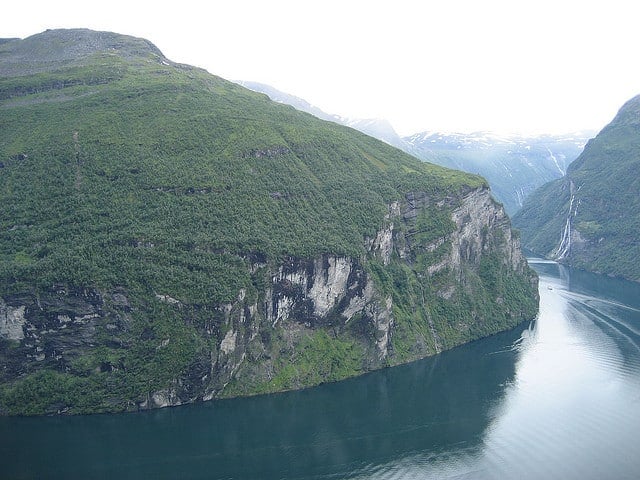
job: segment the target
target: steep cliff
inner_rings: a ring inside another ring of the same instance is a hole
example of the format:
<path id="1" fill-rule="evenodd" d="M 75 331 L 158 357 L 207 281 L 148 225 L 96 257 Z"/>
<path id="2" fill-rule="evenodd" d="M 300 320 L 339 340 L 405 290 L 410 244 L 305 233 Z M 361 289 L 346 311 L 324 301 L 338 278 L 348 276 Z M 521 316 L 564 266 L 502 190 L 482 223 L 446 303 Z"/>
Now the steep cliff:
<path id="1" fill-rule="evenodd" d="M 426 164 L 371 138 L 293 110 L 195 68 L 172 63 L 148 42 L 106 32 L 49 31 L 34 37 L 0 44 L 0 109 L 0 200 L 6 207 L 0 219 L 0 408 L 3 413 L 22 414 L 127 411 L 306 387 L 417 359 L 509 327 L 534 316 L 537 309 L 536 277 L 527 266 L 503 209 L 492 200 L 485 182 L 478 177 Z"/>
<path id="2" fill-rule="evenodd" d="M 326 254 L 310 259 L 287 257 L 276 262 L 253 258 L 242 259 L 252 280 L 231 302 L 211 305 L 190 305 L 165 294 L 156 294 L 151 304 L 135 304 L 127 289 L 74 289 L 59 284 L 50 290 L 4 296 L 0 303 L 0 333 L 2 339 L 3 380 L 18 382 L 4 394 L 5 409 L 23 413 L 53 413 L 147 409 L 223 397 L 280 391 L 334 381 L 382 367 L 418 359 L 510 327 L 535 316 L 537 279 L 528 267 L 502 207 L 496 204 L 486 188 L 471 189 L 460 197 L 432 198 L 424 193 L 410 193 L 390 205 L 382 227 L 373 238 L 364 239 L 365 253 L 359 258 Z M 420 221 L 434 205 L 444 225 L 436 231 L 423 231 Z"/>
<path id="3" fill-rule="evenodd" d="M 583 152 L 569 167 L 566 176 L 543 186 L 533 194 L 514 218 L 514 222 L 521 230 L 526 247 L 540 254 L 579 268 L 640 281 L 640 266 L 636 260 L 640 255 L 640 245 L 637 240 L 640 229 L 640 186 L 637 173 L 640 169 L 640 95 L 628 101 L 620 110 L 612 122 L 587 144 Z"/>

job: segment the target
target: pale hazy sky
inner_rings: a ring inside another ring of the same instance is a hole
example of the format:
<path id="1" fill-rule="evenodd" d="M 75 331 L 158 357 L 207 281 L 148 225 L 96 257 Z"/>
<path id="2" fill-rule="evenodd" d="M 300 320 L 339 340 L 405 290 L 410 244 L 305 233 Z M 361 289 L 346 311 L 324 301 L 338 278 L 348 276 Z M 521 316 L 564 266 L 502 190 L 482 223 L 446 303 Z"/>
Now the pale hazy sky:
<path id="1" fill-rule="evenodd" d="M 98 2 L 69 0 L 47 1 L 17 0 L 3 5 L 0 20 L 0 37 L 26 37 L 49 28 L 85 27 L 148 38 L 173 61 L 195 65 L 228 79 L 258 81 L 303 98 L 330 113 L 361 118 L 374 117 L 387 118 L 401 135 L 427 130 L 469 131 L 482 129 L 500 132 L 567 132 L 582 129 L 600 129 L 609 122 L 625 101 L 640 93 L 640 31 L 636 3 L 629 0 L 445 0 L 431 1 L 321 0 L 247 0 L 155 2 L 110 0 Z"/>

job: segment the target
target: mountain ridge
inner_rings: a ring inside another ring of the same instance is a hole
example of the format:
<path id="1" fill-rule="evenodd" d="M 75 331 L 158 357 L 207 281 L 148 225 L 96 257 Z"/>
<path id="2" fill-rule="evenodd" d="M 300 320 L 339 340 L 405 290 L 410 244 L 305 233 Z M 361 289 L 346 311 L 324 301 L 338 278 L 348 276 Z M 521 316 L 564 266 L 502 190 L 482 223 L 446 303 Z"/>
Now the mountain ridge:
<path id="1" fill-rule="evenodd" d="M 49 71 L 59 69 L 64 66 L 72 65 L 98 52 L 116 54 L 121 58 L 133 59 L 155 57 L 160 61 L 169 61 L 157 47 L 146 39 L 126 35 L 114 34 L 110 32 L 98 32 L 87 29 L 77 28 L 69 29 L 50 30 L 22 39 L 5 39 L 0 43 L 4 48 L 0 49 L 0 76 L 19 76 Z M 14 46 L 9 50 L 10 45 Z"/>
<path id="2" fill-rule="evenodd" d="M 279 103 L 286 104 L 324 120 L 329 121 L 353 128 L 361 132 L 383 141 L 388 144 L 401 149 L 405 146 L 404 141 L 395 131 L 392 125 L 386 119 L 370 118 L 365 119 L 357 118 L 352 118 L 328 113 L 300 97 L 286 93 L 271 86 L 260 82 L 238 80 L 234 82 L 251 90 L 261 93 L 266 94 L 270 99 Z"/>

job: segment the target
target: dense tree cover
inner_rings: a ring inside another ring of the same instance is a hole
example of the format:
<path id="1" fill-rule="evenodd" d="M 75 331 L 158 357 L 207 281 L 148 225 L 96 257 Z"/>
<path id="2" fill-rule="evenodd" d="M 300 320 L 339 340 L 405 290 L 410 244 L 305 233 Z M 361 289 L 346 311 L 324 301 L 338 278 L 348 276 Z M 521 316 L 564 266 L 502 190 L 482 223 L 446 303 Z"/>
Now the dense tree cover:
<path id="1" fill-rule="evenodd" d="M 226 300 L 236 289 L 233 284 L 243 267 L 230 258 L 244 252 L 309 256 L 324 252 L 361 254 L 363 237 L 376 231 L 385 212 L 385 203 L 415 188 L 443 192 L 483 183 L 481 179 L 427 165 L 358 133 L 270 102 L 267 98 L 200 71 L 153 63 L 132 67 L 120 58 L 99 58 L 94 61 L 116 63 L 110 68 L 98 63 L 104 71 L 119 70 L 121 79 L 106 75 L 104 85 L 74 84 L 53 92 L 46 87 L 58 77 L 71 78 L 83 69 L 44 74 L 43 92 L 7 99 L 0 118 L 1 144 L 0 192 L 4 206 L 0 229 L 0 283 L 5 291 L 20 281 L 44 287 L 54 282 L 96 286 L 143 284 L 160 289 L 170 284 L 172 292 L 187 301 Z M 0 82 L 15 86 L 19 79 L 8 78 Z M 22 81 L 33 86 L 41 74 Z M 95 75 L 93 62 L 84 68 Z"/>

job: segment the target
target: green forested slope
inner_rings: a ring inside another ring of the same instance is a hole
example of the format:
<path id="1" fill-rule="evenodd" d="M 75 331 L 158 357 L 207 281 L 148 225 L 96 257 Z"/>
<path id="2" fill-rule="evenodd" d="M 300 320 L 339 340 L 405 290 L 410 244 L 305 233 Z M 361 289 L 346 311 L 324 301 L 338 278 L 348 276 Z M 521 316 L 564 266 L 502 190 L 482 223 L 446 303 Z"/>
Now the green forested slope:
<path id="1" fill-rule="evenodd" d="M 524 245 L 538 253 L 553 257 L 559 257 L 562 261 L 580 268 L 640 281 L 640 243 L 638 239 L 640 233 L 640 95 L 628 101 L 620 110 L 612 122 L 587 144 L 583 152 L 569 167 L 565 177 L 545 185 L 533 194 L 514 218 L 514 224 L 521 229 Z M 562 244 L 564 232 L 566 241 Z"/>
<path id="2" fill-rule="evenodd" d="M 314 118 L 194 68 L 169 65 L 151 51 L 132 62 L 117 53 L 95 53 L 81 60 L 84 65 L 25 77 L 5 77 L 0 81 L 2 184 L 2 259 L 0 278 L 5 288 L 16 280 L 47 286 L 54 282 L 107 284 L 170 285 L 185 298 L 196 301 L 215 293 L 215 300 L 227 300 L 237 285 L 239 274 L 225 255 L 246 252 L 308 256 L 326 252 L 360 254 L 363 236 L 375 233 L 389 201 L 418 186 L 440 193 L 484 184 L 480 178 L 423 164 L 362 134 Z M 215 277 L 197 274 L 207 268 L 216 271 Z"/>

